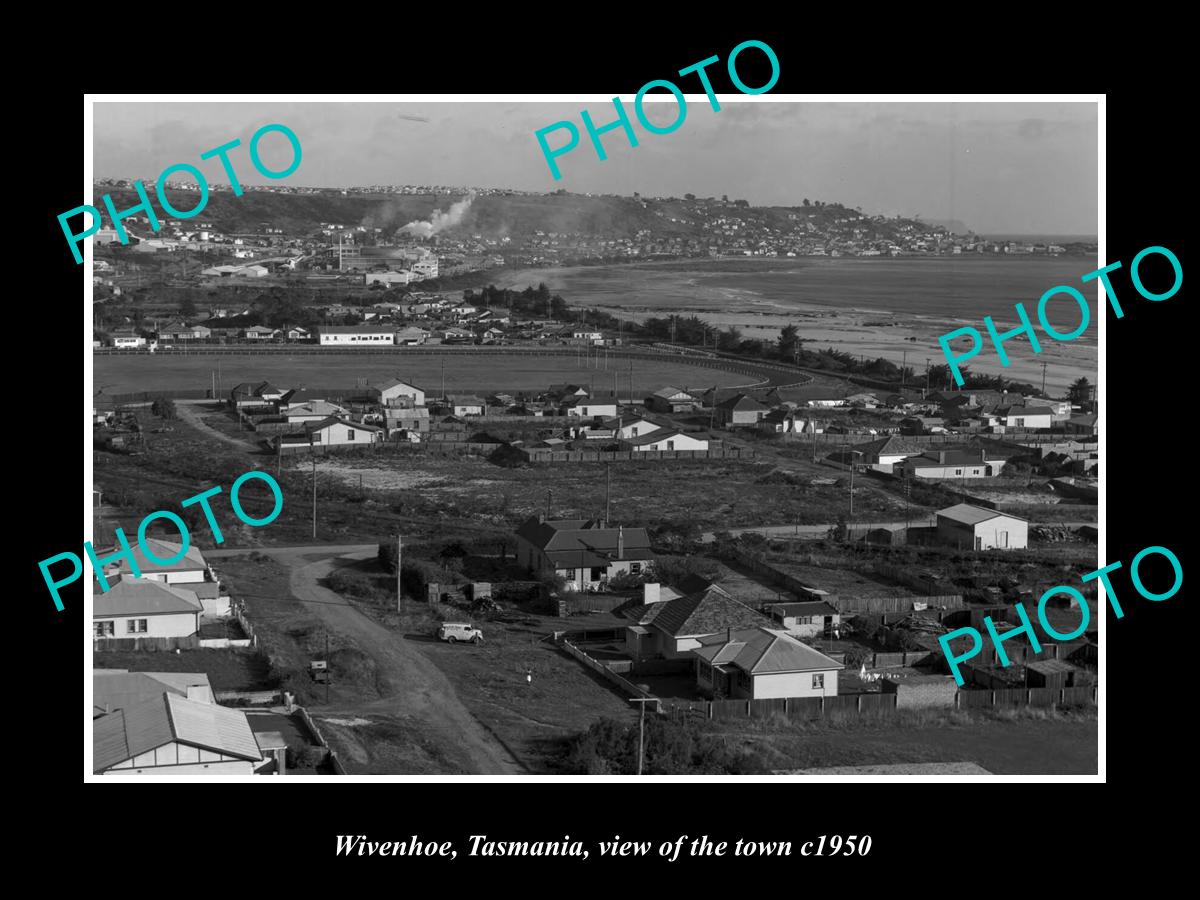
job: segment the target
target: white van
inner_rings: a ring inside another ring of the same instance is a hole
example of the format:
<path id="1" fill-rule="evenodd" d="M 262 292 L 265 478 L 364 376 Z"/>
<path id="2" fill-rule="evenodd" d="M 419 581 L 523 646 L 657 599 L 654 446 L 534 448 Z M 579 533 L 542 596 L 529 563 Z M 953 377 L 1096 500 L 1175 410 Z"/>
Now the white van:
<path id="1" fill-rule="evenodd" d="M 482 632 L 471 624 L 461 623 L 442 623 L 436 631 L 436 637 L 452 644 L 458 641 L 468 641 L 474 644 L 480 644 L 483 639 Z"/>

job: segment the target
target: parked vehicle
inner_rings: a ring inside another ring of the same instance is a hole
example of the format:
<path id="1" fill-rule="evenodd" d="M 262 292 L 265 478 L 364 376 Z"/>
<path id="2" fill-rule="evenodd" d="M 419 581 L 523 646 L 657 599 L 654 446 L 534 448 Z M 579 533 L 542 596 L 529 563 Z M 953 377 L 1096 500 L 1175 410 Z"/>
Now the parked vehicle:
<path id="1" fill-rule="evenodd" d="M 436 631 L 436 637 L 452 644 L 459 641 L 468 641 L 474 644 L 481 644 L 483 639 L 481 630 L 470 624 L 462 623 L 442 623 Z"/>

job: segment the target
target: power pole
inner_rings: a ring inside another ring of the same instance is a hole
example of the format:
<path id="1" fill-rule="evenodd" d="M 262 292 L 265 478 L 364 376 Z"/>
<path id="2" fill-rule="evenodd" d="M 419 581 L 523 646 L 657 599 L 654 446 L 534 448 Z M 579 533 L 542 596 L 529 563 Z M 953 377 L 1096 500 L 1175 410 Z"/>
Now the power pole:
<path id="1" fill-rule="evenodd" d="M 1042 376 L 1042 386 L 1041 390 L 1043 395 L 1045 396 L 1047 363 L 1043 361 L 1042 367 L 1043 371 Z"/>
<path id="2" fill-rule="evenodd" d="M 550 518 L 552 491 L 553 490 L 547 489 L 546 510 L 546 519 L 549 520 Z"/>
<path id="3" fill-rule="evenodd" d="M 402 615 L 406 612 L 403 598 L 401 580 L 402 550 L 402 537 L 398 532 L 397 537 L 396 590 L 397 590 L 397 611 Z"/>
<path id="4" fill-rule="evenodd" d="M 327 706 L 329 703 L 329 686 L 331 675 L 329 664 L 329 637 L 327 629 L 325 635 L 325 700 Z"/>
<path id="5" fill-rule="evenodd" d="M 630 702 L 641 704 L 641 711 L 639 719 L 638 765 L 637 771 L 637 775 L 641 776 L 643 772 L 644 762 L 644 723 L 645 705 L 649 702 L 657 702 L 657 698 L 646 697 L 644 698 L 631 698 Z"/>
<path id="6" fill-rule="evenodd" d="M 606 465 L 606 506 L 605 525 L 607 528 L 611 520 L 611 463 Z"/>
<path id="7" fill-rule="evenodd" d="M 907 350 L 905 349 L 902 355 L 902 373 L 902 393 L 906 386 L 906 362 Z"/>
<path id="8" fill-rule="evenodd" d="M 925 389 L 925 395 L 927 396 L 930 386 L 931 358 L 927 358 L 926 384 Z"/>
<path id="9" fill-rule="evenodd" d="M 444 367 L 445 363 L 444 358 L 441 361 L 441 398 L 444 403 L 446 400 L 445 382 Z"/>
<path id="10" fill-rule="evenodd" d="M 317 535 L 317 491 L 315 451 L 313 445 L 313 433 L 310 431 L 310 455 L 312 462 L 312 536 L 315 541 Z"/>

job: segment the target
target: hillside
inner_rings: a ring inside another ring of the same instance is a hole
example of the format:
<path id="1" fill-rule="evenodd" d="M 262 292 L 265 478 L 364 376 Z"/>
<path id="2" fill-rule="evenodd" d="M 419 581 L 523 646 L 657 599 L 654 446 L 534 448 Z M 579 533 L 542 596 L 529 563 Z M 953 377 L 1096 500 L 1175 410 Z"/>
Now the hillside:
<path id="1" fill-rule="evenodd" d="M 538 231 L 596 236 L 632 237 L 639 231 L 649 231 L 657 235 L 701 238 L 709 234 L 703 225 L 718 217 L 735 217 L 747 225 L 782 231 L 800 227 L 823 233 L 836 230 L 837 220 L 858 220 L 862 214 L 835 204 L 801 207 L 750 207 L 714 200 L 650 199 L 556 193 L 543 195 L 490 194 L 476 197 L 458 225 L 446 231 L 448 235 L 480 235 L 486 238 L 523 238 Z M 252 191 L 237 197 L 228 192 L 211 193 L 207 207 L 197 219 L 227 234 L 256 232 L 266 223 L 293 235 L 317 232 L 321 223 L 385 228 L 385 233 L 411 221 L 428 219 L 435 210 L 444 210 L 464 195 L 345 195 L 334 189 L 312 194 L 298 194 Z M 879 238 L 890 238 L 906 225 L 917 225 L 913 220 L 891 219 L 884 222 L 863 222 Z M 117 209 L 129 208 L 139 201 L 134 191 L 117 189 L 109 192 Z M 177 208 L 186 209 L 195 204 L 196 194 L 184 191 L 168 191 L 168 197 Z"/>

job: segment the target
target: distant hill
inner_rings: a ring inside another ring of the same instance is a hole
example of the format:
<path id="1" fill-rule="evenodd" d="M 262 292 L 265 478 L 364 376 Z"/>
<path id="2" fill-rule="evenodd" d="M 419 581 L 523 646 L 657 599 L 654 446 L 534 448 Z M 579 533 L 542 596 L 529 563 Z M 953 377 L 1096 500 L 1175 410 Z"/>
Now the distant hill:
<path id="1" fill-rule="evenodd" d="M 515 239 L 541 232 L 632 237 L 642 230 L 656 235 L 707 238 L 701 219 L 727 215 L 782 231 L 812 225 L 811 231 L 826 233 L 837 229 L 837 220 L 856 219 L 862 214 L 836 203 L 799 207 L 753 207 L 713 200 L 662 199 L 652 200 L 634 197 L 593 196 L 563 192 L 542 195 L 488 194 L 476 197 L 459 224 L 446 233 Z M 386 234 L 410 222 L 429 219 L 435 210 L 444 210 L 466 195 L 417 195 L 343 194 L 336 189 L 312 194 L 299 194 L 250 191 L 238 197 L 229 192 L 211 192 L 205 210 L 190 223 L 206 222 L 223 233 L 257 232 L 263 224 L 281 228 L 291 235 L 316 232 L 322 223 L 383 228 Z M 872 228 L 880 238 L 889 238 L 916 220 L 890 219 Z M 117 209 L 125 209 L 139 203 L 136 192 L 113 188 L 109 192 Z M 195 206 L 195 192 L 168 191 L 168 199 L 180 210 Z M 162 213 L 155 198 L 156 211 Z"/>

